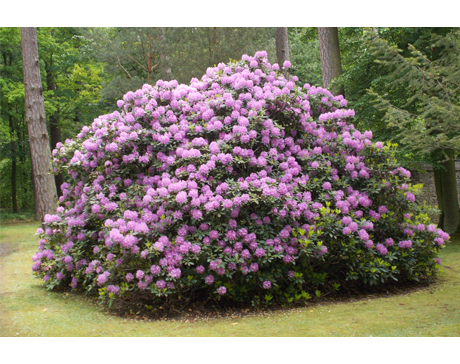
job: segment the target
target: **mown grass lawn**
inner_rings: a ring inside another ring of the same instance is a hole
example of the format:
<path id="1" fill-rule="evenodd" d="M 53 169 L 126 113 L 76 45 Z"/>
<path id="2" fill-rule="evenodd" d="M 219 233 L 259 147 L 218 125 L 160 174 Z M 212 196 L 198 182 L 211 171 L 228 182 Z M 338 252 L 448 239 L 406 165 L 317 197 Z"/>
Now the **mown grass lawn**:
<path id="1" fill-rule="evenodd" d="M 188 322 L 169 320 L 141 320 L 120 317 L 112 314 L 95 301 L 80 294 L 51 292 L 44 289 L 40 280 L 33 276 L 30 267 L 32 263 L 31 257 L 37 249 L 39 239 L 34 235 L 38 223 L 0 226 L 0 336 L 12 337 L 63 336 L 149 336 L 222 336 L 263 337 L 267 336 L 338 337 L 379 337 L 460 336 L 460 238 L 452 239 L 441 253 L 442 265 L 439 282 L 420 290 L 400 295 L 361 298 L 343 303 L 338 302 L 317 304 L 306 307 L 238 318 L 221 318 Z"/>

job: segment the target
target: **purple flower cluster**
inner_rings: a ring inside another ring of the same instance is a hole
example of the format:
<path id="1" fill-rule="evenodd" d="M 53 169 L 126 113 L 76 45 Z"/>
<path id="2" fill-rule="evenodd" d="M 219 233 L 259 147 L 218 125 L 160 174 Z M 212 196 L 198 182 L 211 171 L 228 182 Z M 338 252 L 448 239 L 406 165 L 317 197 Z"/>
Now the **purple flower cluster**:
<path id="1" fill-rule="evenodd" d="M 391 157 L 381 143 L 373 143 L 371 131 L 360 132 L 350 122 L 355 112 L 346 108 L 347 100 L 320 87 L 298 86 L 295 77 L 287 79 L 277 64 L 270 65 L 266 52 L 257 52 L 253 58 L 245 54 L 240 61 L 209 68 L 201 79 L 192 78 L 190 85 L 160 80 L 153 86 L 147 84 L 135 92 L 128 92 L 117 104 L 120 110 L 96 118 L 92 124 L 83 128 L 76 138 L 57 145 L 53 161 L 54 170 L 66 170 L 72 177 L 72 183 L 64 183 L 56 214 L 44 216 L 49 228 L 36 230 L 41 238 L 32 269 L 46 281 L 55 280 L 94 287 L 106 287 L 108 293 L 119 294 L 126 283 L 130 290 L 147 290 L 163 297 L 187 286 L 196 285 L 222 295 L 228 292 L 224 285 L 239 279 L 246 284 L 259 275 L 270 278 L 275 270 L 283 272 L 279 281 L 290 282 L 296 272 L 303 272 L 303 253 L 319 265 L 338 251 L 334 244 L 366 246 L 364 254 L 384 259 L 422 240 L 441 246 L 450 237 L 414 212 L 417 206 L 409 184 L 410 173 L 401 167 L 382 172 L 374 166 Z M 270 289 L 275 279 L 263 280 L 263 289 Z M 290 68 L 290 63 L 285 61 L 283 68 Z"/>
<path id="2" fill-rule="evenodd" d="M 412 242 L 411 240 L 402 240 L 404 241 L 400 241 L 398 244 L 399 247 L 404 249 L 407 248 L 411 248 L 413 243 Z"/>

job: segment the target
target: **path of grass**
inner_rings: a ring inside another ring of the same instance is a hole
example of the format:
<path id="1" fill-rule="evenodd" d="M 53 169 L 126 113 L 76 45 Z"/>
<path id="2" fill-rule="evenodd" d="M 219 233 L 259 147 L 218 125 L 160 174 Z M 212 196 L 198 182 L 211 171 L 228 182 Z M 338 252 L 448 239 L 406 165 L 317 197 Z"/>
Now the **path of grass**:
<path id="1" fill-rule="evenodd" d="M 34 233 L 38 225 L 32 224 L 0 227 L 1 252 L 8 254 L 0 258 L 0 336 L 209 336 L 374 336 L 460 336 L 460 242 L 458 238 L 440 253 L 443 264 L 440 282 L 428 288 L 403 295 L 364 299 L 343 303 L 324 304 L 265 315 L 232 319 L 225 318 L 194 322 L 166 321 L 147 321 L 121 318 L 108 313 L 96 303 L 81 295 L 50 292 L 43 289 L 40 281 L 32 276 L 30 267 L 32 263 L 31 257 L 38 247 L 37 239 Z"/>

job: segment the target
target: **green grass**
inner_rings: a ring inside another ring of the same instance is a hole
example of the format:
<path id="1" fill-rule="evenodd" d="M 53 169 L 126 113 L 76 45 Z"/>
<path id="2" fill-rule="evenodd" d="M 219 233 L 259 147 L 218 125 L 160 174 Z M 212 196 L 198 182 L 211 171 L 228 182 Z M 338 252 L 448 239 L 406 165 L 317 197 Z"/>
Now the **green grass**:
<path id="1" fill-rule="evenodd" d="M 423 289 L 396 296 L 368 297 L 343 303 L 325 303 L 294 309 L 237 318 L 222 318 L 188 322 L 165 320 L 154 321 L 130 319 L 113 315 L 95 301 L 80 294 L 51 292 L 44 289 L 40 281 L 31 275 L 32 256 L 38 245 L 37 238 L 34 234 L 38 223 L 0 227 L 0 242 L 4 251 L 8 248 L 10 253 L 0 259 L 0 336 L 134 336 L 308 336 L 319 337 L 330 336 L 391 337 L 408 336 L 412 337 L 427 336 L 460 336 L 460 239 L 456 238 L 441 252 L 442 266 L 439 282 Z"/>

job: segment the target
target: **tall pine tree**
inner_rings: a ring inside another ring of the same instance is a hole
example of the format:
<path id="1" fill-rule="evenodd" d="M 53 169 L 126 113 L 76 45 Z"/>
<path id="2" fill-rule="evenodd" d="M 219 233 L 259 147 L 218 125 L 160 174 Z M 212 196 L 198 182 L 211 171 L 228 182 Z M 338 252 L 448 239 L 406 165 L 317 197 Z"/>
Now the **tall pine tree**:
<path id="1" fill-rule="evenodd" d="M 40 67 L 38 55 L 37 33 L 36 28 L 21 28 L 21 38 L 23 66 L 25 94 L 26 118 L 29 134 L 30 149 L 33 168 L 34 185 L 37 193 L 38 209 L 36 218 L 43 221 L 44 215 L 55 212 L 57 197 L 55 182 L 52 173 L 50 144 L 46 124 L 42 84 L 40 74 Z"/>

